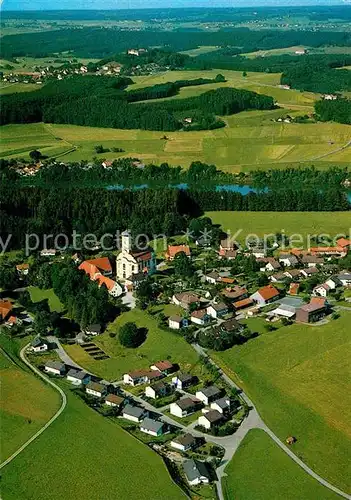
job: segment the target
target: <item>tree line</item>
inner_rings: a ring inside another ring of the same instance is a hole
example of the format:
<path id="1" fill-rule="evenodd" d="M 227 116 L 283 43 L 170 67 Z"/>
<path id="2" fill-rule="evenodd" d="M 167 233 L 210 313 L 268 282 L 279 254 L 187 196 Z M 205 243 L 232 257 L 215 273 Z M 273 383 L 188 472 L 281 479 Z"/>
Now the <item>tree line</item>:
<path id="1" fill-rule="evenodd" d="M 322 121 L 332 121 L 351 125 L 351 99 L 343 98 L 339 98 L 335 100 L 320 100 L 315 103 L 315 112 L 318 119 Z"/>

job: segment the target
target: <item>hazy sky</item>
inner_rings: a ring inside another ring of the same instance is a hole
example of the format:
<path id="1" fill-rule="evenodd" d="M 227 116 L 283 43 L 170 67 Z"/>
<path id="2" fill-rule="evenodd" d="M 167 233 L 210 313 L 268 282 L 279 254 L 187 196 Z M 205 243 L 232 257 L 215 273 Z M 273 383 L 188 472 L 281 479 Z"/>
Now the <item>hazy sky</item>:
<path id="1" fill-rule="evenodd" d="M 2 0 L 2 9 L 7 10 L 48 10 L 55 9 L 59 10 L 72 9 L 113 9 L 160 8 L 193 7 L 224 7 L 275 6 L 280 5 L 284 6 L 295 5 L 310 5 L 349 4 L 351 0 L 251 0 L 174 0 L 172 1 L 166 0 L 67 0 Z"/>

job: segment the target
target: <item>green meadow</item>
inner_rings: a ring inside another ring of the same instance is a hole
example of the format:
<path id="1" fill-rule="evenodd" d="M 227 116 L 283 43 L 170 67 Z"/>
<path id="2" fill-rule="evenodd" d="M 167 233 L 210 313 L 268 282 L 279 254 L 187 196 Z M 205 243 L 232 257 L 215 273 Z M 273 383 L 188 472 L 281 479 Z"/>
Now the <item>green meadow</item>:
<path id="1" fill-rule="evenodd" d="M 28 288 L 32 302 L 39 302 L 43 300 L 48 300 L 48 304 L 50 308 L 51 312 L 62 312 L 64 308 L 61 302 L 57 296 L 51 288 L 46 290 L 36 287 L 32 286 L 28 287 Z"/>
<path id="2" fill-rule="evenodd" d="M 91 372 L 109 380 L 121 379 L 122 374 L 132 370 L 147 368 L 154 362 L 165 359 L 169 356 L 174 363 L 179 363 L 184 371 L 189 371 L 197 362 L 198 356 L 192 347 L 179 334 L 160 329 L 157 324 L 157 320 L 145 312 L 136 308 L 119 316 L 114 322 L 110 324 L 107 331 L 93 340 L 111 358 L 104 360 L 95 360 L 78 345 L 64 346 L 73 360 Z M 118 336 L 119 328 L 127 322 L 135 322 L 138 327 L 147 328 L 147 339 L 140 347 L 131 349 L 125 348 L 119 343 Z M 111 337 L 111 333 L 116 335 Z"/>
<path id="3" fill-rule="evenodd" d="M 0 157 L 7 158 L 29 158 L 29 152 L 35 147 L 48 157 L 56 157 L 66 161 L 92 160 L 96 155 L 94 146 L 100 144 L 107 148 L 119 147 L 124 149 L 124 153 L 105 152 L 100 158 L 113 159 L 125 156 L 133 156 L 148 162 L 160 163 L 165 162 L 186 167 L 193 161 L 198 160 L 216 165 L 223 170 L 235 172 L 244 171 L 260 168 L 282 168 L 313 163 L 317 168 L 325 168 L 332 164 L 346 166 L 350 164 L 350 149 L 340 149 L 348 142 L 350 135 L 349 126 L 335 123 L 288 123 L 272 121 L 289 114 L 295 116 L 312 112 L 316 94 L 278 88 L 280 74 L 250 73 L 244 78 L 240 72 L 215 70 L 202 72 L 192 71 L 176 71 L 147 76 L 133 77 L 135 84 L 130 87 L 134 89 L 179 79 L 212 78 L 220 71 L 228 80 L 224 83 L 181 88 L 179 94 L 167 99 L 177 99 L 189 97 L 222 86 L 242 88 L 273 96 L 281 108 L 268 111 L 248 111 L 225 117 L 226 127 L 216 130 L 185 132 L 169 132 L 165 141 L 163 132 L 155 131 L 110 129 L 69 125 L 35 123 L 24 125 L 7 125 L 2 127 Z"/>
<path id="4" fill-rule="evenodd" d="M 346 491 L 350 490 L 349 458 L 351 443 L 350 421 L 351 415 L 351 393 L 348 358 L 350 360 L 350 328 L 351 312 L 342 311 L 340 318 L 336 320 L 331 320 L 323 326 L 316 326 L 296 324 L 281 328 L 273 332 L 267 332 L 241 346 L 236 346 L 224 352 L 211 354 L 229 376 L 235 380 L 251 397 L 267 425 L 284 441 L 289 436 L 294 436 L 298 439 L 294 446 L 294 452 L 316 472 L 336 486 Z M 285 485 L 289 490 L 290 484 L 288 480 Z M 258 470 L 251 465 L 253 472 Z M 312 498 L 306 495 L 299 498 Z"/>
<path id="5" fill-rule="evenodd" d="M 351 228 L 351 216 L 349 212 L 246 212 L 224 211 L 212 211 L 206 212 L 206 216 L 210 217 L 214 224 L 219 224 L 224 231 L 229 231 L 233 237 L 237 231 L 241 230 L 236 239 L 240 242 L 243 243 L 248 235 L 253 234 L 262 237 L 269 234 L 284 233 L 289 236 L 295 235 L 302 235 L 304 248 L 309 245 L 306 237 L 324 233 L 328 234 L 332 237 L 338 235 L 349 235 Z M 312 247 L 316 243 L 312 241 Z"/>
<path id="6" fill-rule="evenodd" d="M 321 500 L 336 500 L 340 497 L 324 487 L 308 475 L 279 448 L 264 431 L 257 429 L 252 429 L 246 436 L 225 471 L 227 475 L 223 478 L 222 483 L 225 499 L 230 500 L 234 498 L 238 500 L 268 500 L 282 498 L 286 500 L 296 500 L 317 498 Z"/>
<path id="7" fill-rule="evenodd" d="M 7 500 L 26 500 L 33 499 L 40 500 L 83 499 L 96 500 L 113 498 L 142 500 L 148 498 L 163 500 L 167 491 L 167 498 L 174 500 L 185 498 L 183 492 L 173 483 L 161 458 L 147 446 L 132 437 L 117 424 L 103 417 L 90 408 L 67 389 L 68 404 L 62 415 L 36 440 L 2 471 L 2 497 Z M 45 473 L 45 484 L 37 477 L 40 472 Z"/>

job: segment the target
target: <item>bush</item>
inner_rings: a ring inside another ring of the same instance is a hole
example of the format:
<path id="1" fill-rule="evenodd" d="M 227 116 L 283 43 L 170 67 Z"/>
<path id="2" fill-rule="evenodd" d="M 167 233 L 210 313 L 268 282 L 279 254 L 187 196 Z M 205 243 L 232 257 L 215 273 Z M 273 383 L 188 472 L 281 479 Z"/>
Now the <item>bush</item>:
<path id="1" fill-rule="evenodd" d="M 119 340 L 122 345 L 129 348 L 135 348 L 139 346 L 146 340 L 147 330 L 144 328 L 138 328 L 136 324 L 132 322 L 128 322 L 120 328 L 119 335 Z"/>

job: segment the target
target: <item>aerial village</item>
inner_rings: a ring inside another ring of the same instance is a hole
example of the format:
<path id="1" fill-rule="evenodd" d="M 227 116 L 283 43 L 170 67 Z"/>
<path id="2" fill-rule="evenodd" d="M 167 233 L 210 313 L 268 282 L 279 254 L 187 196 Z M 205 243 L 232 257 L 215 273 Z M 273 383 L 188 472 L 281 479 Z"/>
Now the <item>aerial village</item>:
<path id="1" fill-rule="evenodd" d="M 156 359 L 132 366 L 117 380 L 106 380 L 83 368 L 65 352 L 65 343 L 74 344 L 98 363 L 110 357 L 96 341 L 107 328 L 107 324 L 88 324 L 65 339 L 46 325 L 40 332 L 34 327 L 38 311 L 31 311 L 19 303 L 10 289 L 1 293 L 0 307 L 2 326 L 9 335 L 33 335 L 26 355 L 44 373 L 69 385 L 84 402 L 103 415 L 115 419 L 119 425 L 174 464 L 181 481 L 191 487 L 216 482 L 216 471 L 231 446 L 231 440 L 250 413 L 250 402 L 235 384 L 225 376 L 208 355 L 207 349 L 221 351 L 249 341 L 260 334 L 248 320 L 255 317 L 267 334 L 274 331 L 276 324 L 288 326 L 294 323 L 320 326 L 338 317 L 338 310 L 351 300 L 351 273 L 341 266 L 351 247 L 351 240 L 341 237 L 333 247 L 312 247 L 307 250 L 281 249 L 277 243 L 269 249 L 259 240 L 243 248 L 224 234 L 214 243 L 199 235 L 188 242 L 170 241 L 162 252 L 152 246 L 140 250 L 134 247 L 131 231 L 121 233 L 121 245 L 118 251 L 106 256 L 99 246 L 88 251 L 85 259 L 79 251 L 44 248 L 12 265 L 16 278 L 12 292 L 26 289 L 43 267 L 50 268 L 54 262 L 61 267 L 67 260 L 83 276 L 107 291 L 110 303 L 119 304 L 121 316 L 126 310 L 140 309 L 148 311 L 155 303 L 165 310 L 177 311 L 171 314 L 160 313 L 157 320 L 161 330 L 184 337 L 199 355 L 201 370 L 187 370 L 182 359 L 169 353 L 167 359 Z M 294 438 L 290 436 L 286 443 L 293 443 Z"/>

